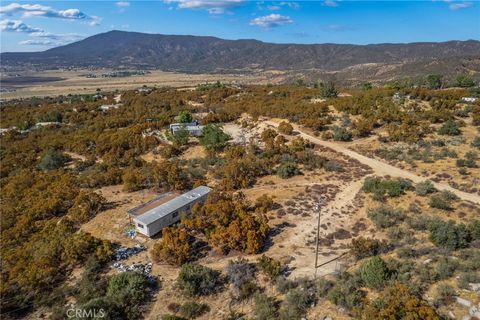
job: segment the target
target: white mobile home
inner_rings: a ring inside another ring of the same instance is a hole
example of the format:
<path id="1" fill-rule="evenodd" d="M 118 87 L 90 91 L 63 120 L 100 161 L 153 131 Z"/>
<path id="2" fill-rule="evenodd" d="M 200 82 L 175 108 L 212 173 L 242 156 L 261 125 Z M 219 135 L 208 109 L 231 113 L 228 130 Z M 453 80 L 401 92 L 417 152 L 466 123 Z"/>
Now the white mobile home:
<path id="1" fill-rule="evenodd" d="M 176 123 L 170 124 L 170 129 L 171 133 L 175 134 L 178 130 L 184 129 L 188 131 L 190 135 L 195 136 L 199 136 L 203 133 L 202 132 L 204 126 L 200 125 L 199 125 L 197 121 L 193 121 L 195 122 L 187 123 Z"/>
<path id="2" fill-rule="evenodd" d="M 133 219 L 132 219 L 138 232 L 144 235 L 151 237 L 158 233 L 164 228 L 173 224 L 180 220 L 180 214 L 183 212 L 189 214 L 194 204 L 199 203 L 204 203 L 208 195 L 213 190 L 210 188 L 205 186 L 201 186 L 159 205 L 152 208 L 138 215 L 134 215 L 136 211 L 141 211 L 142 206 L 129 210 L 129 212 Z"/>

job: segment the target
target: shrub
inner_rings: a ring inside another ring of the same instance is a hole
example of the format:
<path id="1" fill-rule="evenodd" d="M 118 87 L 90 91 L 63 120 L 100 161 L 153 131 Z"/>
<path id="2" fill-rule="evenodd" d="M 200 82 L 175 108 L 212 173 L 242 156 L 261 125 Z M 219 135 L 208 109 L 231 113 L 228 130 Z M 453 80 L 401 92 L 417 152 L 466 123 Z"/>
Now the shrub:
<path id="1" fill-rule="evenodd" d="M 474 220 L 468 224 L 468 230 L 471 237 L 472 241 L 476 240 L 480 240 L 480 220 Z"/>
<path id="2" fill-rule="evenodd" d="M 369 302 L 360 312 L 359 318 L 363 320 L 401 319 L 413 319 L 436 320 L 442 319 L 436 313 L 434 309 L 428 305 L 428 303 L 422 300 L 411 292 L 408 287 L 398 282 L 385 288 L 380 295 L 379 299 Z"/>
<path id="3" fill-rule="evenodd" d="M 179 275 L 177 279 L 177 284 L 180 289 L 188 295 L 193 296 L 209 295 L 217 291 L 222 283 L 220 278 L 220 274 L 219 272 L 204 266 L 194 263 L 188 263 L 183 265 L 180 271 Z"/>
<path id="4" fill-rule="evenodd" d="M 383 200 L 384 195 L 386 194 L 391 197 L 397 197 L 403 195 L 405 191 L 411 188 L 411 184 L 410 181 L 403 179 L 383 179 L 379 177 L 366 177 L 362 190 L 367 193 L 372 193 L 375 200 Z"/>
<path id="5" fill-rule="evenodd" d="M 188 302 L 187 302 L 180 306 L 179 311 L 179 313 L 183 316 L 188 319 L 194 319 L 204 314 L 210 310 L 209 306 L 206 304 L 202 304 L 192 301 Z"/>
<path id="6" fill-rule="evenodd" d="M 343 167 L 341 163 L 337 161 L 333 160 L 329 160 L 323 164 L 323 168 L 328 172 L 344 172 Z"/>
<path id="7" fill-rule="evenodd" d="M 70 159 L 66 156 L 60 151 L 53 149 L 49 149 L 46 153 L 41 160 L 38 166 L 39 170 L 51 170 L 58 169 L 64 166 L 64 164 Z"/>
<path id="8" fill-rule="evenodd" d="M 404 212 L 400 209 L 395 209 L 389 206 L 384 205 L 379 207 L 370 209 L 367 210 L 367 214 L 370 219 L 374 222 L 377 227 L 383 228 L 387 228 L 392 226 L 403 220 L 405 216 Z"/>
<path id="9" fill-rule="evenodd" d="M 280 274 L 282 269 L 280 261 L 274 259 L 265 255 L 263 255 L 257 260 L 257 264 L 260 270 L 271 280 L 275 280 Z"/>
<path id="10" fill-rule="evenodd" d="M 377 289 L 382 288 L 385 282 L 389 277 L 389 271 L 386 264 L 379 256 L 375 256 L 366 261 L 362 266 L 360 270 L 362 279 L 367 286 L 373 288 Z"/>
<path id="11" fill-rule="evenodd" d="M 361 282 L 356 277 L 349 274 L 345 274 L 335 283 L 334 287 L 329 290 L 327 296 L 328 300 L 335 304 L 347 309 L 347 310 L 351 310 L 360 306 L 361 306 L 365 297 L 365 291 L 360 289 Z"/>
<path id="12" fill-rule="evenodd" d="M 230 138 L 230 136 L 223 131 L 220 127 L 212 124 L 208 124 L 203 128 L 201 137 L 199 138 L 201 144 L 209 151 L 220 151 L 224 149 L 227 143 Z"/>
<path id="13" fill-rule="evenodd" d="M 278 131 L 283 134 L 290 135 L 293 133 L 293 127 L 290 123 L 283 121 L 279 124 L 278 129 Z"/>
<path id="14" fill-rule="evenodd" d="M 429 203 L 430 207 L 450 211 L 448 210 L 452 210 L 452 206 L 451 205 L 452 201 L 458 199 L 458 197 L 453 193 L 445 190 L 437 194 L 431 195 Z"/>
<path id="15" fill-rule="evenodd" d="M 434 222 L 430 223 L 429 227 L 430 235 L 430 239 L 435 246 L 446 248 L 452 250 L 460 248 L 465 248 L 468 244 L 471 238 L 466 226 L 463 224 L 457 224 L 453 221 L 446 222 L 441 220 L 437 220 Z"/>
<path id="16" fill-rule="evenodd" d="M 254 297 L 254 301 L 255 303 L 254 308 L 254 312 L 257 320 L 276 320 L 278 317 L 276 304 L 274 300 L 266 295 L 262 293 L 257 293 Z"/>
<path id="17" fill-rule="evenodd" d="M 480 136 L 476 136 L 473 140 L 471 144 L 474 147 L 478 149 L 480 149 Z"/>
<path id="18" fill-rule="evenodd" d="M 427 180 L 416 184 L 415 188 L 415 192 L 416 194 L 421 196 L 425 196 L 429 194 L 433 193 L 437 190 L 436 189 L 433 184 L 430 180 Z"/>
<path id="19" fill-rule="evenodd" d="M 255 202 L 255 207 L 260 209 L 262 212 L 266 212 L 270 210 L 274 209 L 275 204 L 273 198 L 265 194 L 263 194 L 263 195 L 257 198 Z"/>
<path id="20" fill-rule="evenodd" d="M 297 287 L 298 283 L 296 281 L 290 280 L 284 276 L 278 276 L 276 279 L 275 284 L 276 288 L 279 292 L 284 294 L 296 287 Z"/>
<path id="21" fill-rule="evenodd" d="M 150 285 L 145 275 L 137 272 L 128 271 L 115 275 L 110 278 L 106 294 L 106 298 L 114 304 L 115 308 L 113 309 L 118 309 L 127 314 L 127 318 L 132 319 L 139 317 L 141 313 L 140 307 L 145 301 L 149 291 Z"/>
<path id="22" fill-rule="evenodd" d="M 277 175 L 282 178 L 285 179 L 289 178 L 296 175 L 300 174 L 300 171 L 297 165 L 293 162 L 285 162 L 278 167 L 277 171 Z"/>
<path id="23" fill-rule="evenodd" d="M 451 120 L 448 120 L 439 128 L 438 133 L 441 135 L 451 135 L 449 136 L 459 135 L 462 133 L 461 132 L 458 125 L 455 121 L 450 119 Z"/>
<path id="24" fill-rule="evenodd" d="M 238 292 L 242 286 L 254 280 L 255 276 L 256 269 L 254 264 L 250 263 L 244 259 L 239 259 L 235 261 L 230 261 L 227 267 L 227 275 L 229 282 L 233 284 L 234 289 Z"/>
<path id="25" fill-rule="evenodd" d="M 368 257 L 376 255 L 386 251 L 387 247 L 387 243 L 385 241 L 381 241 L 374 239 L 359 237 L 360 238 L 353 239 L 350 246 L 351 252 L 355 257 L 358 260 Z"/>
<path id="26" fill-rule="evenodd" d="M 445 279 L 451 277 L 454 273 L 457 267 L 457 263 L 454 261 L 448 258 L 444 257 L 442 257 L 438 263 L 436 269 L 436 271 L 440 279 Z"/>
<path id="27" fill-rule="evenodd" d="M 164 320 L 187 320 L 184 318 L 179 316 L 168 314 L 164 315 L 163 315 L 161 319 Z"/>
<path id="28" fill-rule="evenodd" d="M 334 282 L 324 278 L 322 278 L 318 280 L 316 284 L 316 290 L 317 296 L 323 298 L 327 296 L 329 291 L 334 287 Z"/>
<path id="29" fill-rule="evenodd" d="M 167 227 L 162 230 L 162 241 L 155 243 L 151 252 L 153 260 L 156 262 L 165 261 L 170 264 L 179 266 L 190 260 L 192 254 L 191 237 L 184 228 L 171 227 Z"/>
<path id="30" fill-rule="evenodd" d="M 455 290 L 449 285 L 447 284 L 439 284 L 436 290 L 436 298 L 437 302 L 444 305 L 448 305 L 452 303 L 453 302 L 453 298 L 456 294 Z"/>
<path id="31" fill-rule="evenodd" d="M 191 114 L 188 110 L 183 110 L 179 113 L 178 117 L 178 121 L 181 123 L 191 123 L 193 120 L 193 118 Z"/>
<path id="32" fill-rule="evenodd" d="M 333 128 L 333 140 L 336 141 L 351 141 L 352 139 L 352 134 L 347 128 L 335 126 Z"/>
<path id="33" fill-rule="evenodd" d="M 312 294 L 308 289 L 302 288 L 297 288 L 289 291 L 286 296 L 284 301 L 281 304 L 279 312 L 279 318 L 283 320 L 290 320 L 301 319 L 306 312 L 309 305 L 314 302 L 314 298 Z"/>

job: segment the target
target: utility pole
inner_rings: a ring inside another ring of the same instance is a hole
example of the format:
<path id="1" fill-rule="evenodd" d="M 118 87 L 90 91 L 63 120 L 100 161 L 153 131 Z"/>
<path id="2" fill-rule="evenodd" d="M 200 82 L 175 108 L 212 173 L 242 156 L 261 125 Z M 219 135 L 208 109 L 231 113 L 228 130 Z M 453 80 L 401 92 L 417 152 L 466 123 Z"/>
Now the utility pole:
<path id="1" fill-rule="evenodd" d="M 321 212 L 320 205 L 319 203 L 316 207 L 316 208 L 318 211 L 318 217 L 317 230 L 316 241 L 315 260 L 315 265 L 314 278 L 316 279 L 317 274 L 318 258 L 319 240 L 320 230 L 321 216 Z"/>

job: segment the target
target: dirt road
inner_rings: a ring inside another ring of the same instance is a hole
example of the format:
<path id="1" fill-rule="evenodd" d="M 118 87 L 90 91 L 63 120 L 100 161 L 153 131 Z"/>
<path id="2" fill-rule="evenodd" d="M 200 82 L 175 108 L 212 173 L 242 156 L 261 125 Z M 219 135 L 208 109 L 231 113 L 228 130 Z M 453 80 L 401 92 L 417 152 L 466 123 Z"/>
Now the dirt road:
<path id="1" fill-rule="evenodd" d="M 379 160 L 367 157 L 345 147 L 341 143 L 321 140 L 300 130 L 297 126 L 292 124 L 301 137 L 313 143 L 330 148 L 349 157 L 357 160 L 363 164 L 367 165 L 373 169 L 376 174 L 381 175 L 388 175 L 408 179 L 416 183 L 424 181 L 425 178 L 405 170 L 393 166 Z M 447 190 L 452 192 L 462 199 L 478 204 L 480 204 L 480 196 L 458 190 L 446 184 L 438 183 L 432 181 L 435 187 L 440 190 Z M 271 121 L 266 121 L 264 122 L 277 128 L 278 123 Z"/>

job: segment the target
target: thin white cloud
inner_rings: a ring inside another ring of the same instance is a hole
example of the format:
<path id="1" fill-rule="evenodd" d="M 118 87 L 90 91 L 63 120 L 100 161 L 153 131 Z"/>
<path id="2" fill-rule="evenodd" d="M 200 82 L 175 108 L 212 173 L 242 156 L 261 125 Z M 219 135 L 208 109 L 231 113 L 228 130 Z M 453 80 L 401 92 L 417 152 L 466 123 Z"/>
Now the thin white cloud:
<path id="1" fill-rule="evenodd" d="M 116 6 L 121 8 L 125 8 L 130 6 L 130 2 L 123 1 L 119 1 L 115 3 Z"/>
<path id="2" fill-rule="evenodd" d="M 185 9 L 195 9 L 206 10 L 212 14 L 221 14 L 225 13 L 230 9 L 243 5 L 245 2 L 245 0 L 164 0 L 165 3 L 170 4 L 177 3 L 178 8 Z"/>
<path id="3" fill-rule="evenodd" d="M 267 9 L 271 11 L 273 11 L 280 10 L 281 8 L 280 6 L 276 5 L 270 5 L 266 7 L 268 8 Z"/>
<path id="4" fill-rule="evenodd" d="M 323 3 L 324 6 L 333 7 L 337 7 L 338 5 L 338 3 L 334 0 L 325 0 Z"/>
<path id="5" fill-rule="evenodd" d="M 444 1 L 448 3 L 449 3 L 449 8 L 452 10 L 458 10 L 468 8 L 473 6 L 473 3 L 471 2 L 466 1 L 460 2 Z"/>
<path id="6" fill-rule="evenodd" d="M 267 29 L 268 29 L 284 25 L 291 24 L 294 22 L 291 18 L 287 16 L 283 16 L 279 14 L 269 14 L 271 15 L 261 16 L 263 17 L 258 17 L 250 21 L 250 25 L 255 26 L 261 27 Z"/>
<path id="7" fill-rule="evenodd" d="M 90 25 L 94 26 L 100 24 L 100 18 L 95 16 L 90 16 L 82 12 L 78 9 L 55 10 L 51 7 L 38 4 L 26 4 L 12 3 L 2 7 L 0 7 L 0 14 L 11 15 L 18 13 L 22 15 L 23 18 L 38 17 L 54 18 L 58 18 L 68 20 L 76 20 L 87 21 Z"/>
<path id="8" fill-rule="evenodd" d="M 42 29 L 30 26 L 24 23 L 20 20 L 1 20 L 0 23 L 0 31 L 5 32 L 11 32 L 28 33 L 32 33 L 43 32 L 43 30 Z"/>
<path id="9" fill-rule="evenodd" d="M 78 34 L 73 33 L 61 34 L 56 34 L 48 32 L 40 28 L 33 27 L 27 24 L 20 20 L 11 20 L 5 19 L 0 21 L 0 32 L 7 32 L 24 33 L 35 39 L 24 40 L 19 43 L 25 45 L 32 45 L 55 46 L 63 45 L 65 44 L 82 39 L 85 36 Z"/>
<path id="10" fill-rule="evenodd" d="M 291 8 L 292 9 L 298 9 L 300 8 L 300 4 L 296 2 L 287 1 L 283 1 L 278 4 L 281 6 L 287 6 Z"/>

